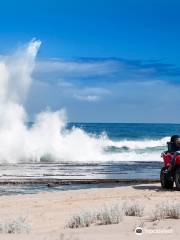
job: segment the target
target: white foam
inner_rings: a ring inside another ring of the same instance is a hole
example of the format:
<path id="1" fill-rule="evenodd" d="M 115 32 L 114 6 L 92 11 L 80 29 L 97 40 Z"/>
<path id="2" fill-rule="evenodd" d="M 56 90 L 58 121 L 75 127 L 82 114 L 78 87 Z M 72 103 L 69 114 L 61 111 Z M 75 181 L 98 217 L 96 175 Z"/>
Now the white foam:
<path id="1" fill-rule="evenodd" d="M 28 128 L 25 123 L 28 121 L 28 116 L 23 106 L 23 102 L 27 94 L 32 81 L 31 76 L 35 62 L 35 58 L 41 43 L 38 41 L 33 40 L 26 46 L 20 49 L 15 53 L 13 55 L 0 60 L 0 145 L 0 162 L 5 161 L 10 163 L 22 161 L 25 162 L 39 162 L 42 158 L 59 162 L 66 161 L 90 162 L 117 161 L 155 161 L 160 160 L 160 154 L 158 151 L 154 153 L 138 153 L 134 151 L 137 149 L 142 149 L 150 147 L 164 146 L 168 138 L 163 138 L 159 140 L 129 141 L 126 140 L 117 142 L 109 139 L 105 135 L 97 136 L 91 135 L 78 128 L 74 128 L 70 130 L 66 130 L 66 115 L 64 110 L 54 112 L 48 111 L 42 112 L 37 115 L 35 122 L 31 128 Z M 104 150 L 109 146 L 122 147 L 128 147 L 132 152 L 108 153 Z"/>
<path id="2" fill-rule="evenodd" d="M 121 148 L 125 147 L 130 149 L 133 150 L 149 148 L 161 147 L 166 145 L 167 141 L 169 141 L 169 137 L 163 137 L 163 138 L 155 140 L 151 139 L 137 140 L 129 140 L 115 141 L 107 140 L 107 146 L 112 146 L 116 147 Z"/>

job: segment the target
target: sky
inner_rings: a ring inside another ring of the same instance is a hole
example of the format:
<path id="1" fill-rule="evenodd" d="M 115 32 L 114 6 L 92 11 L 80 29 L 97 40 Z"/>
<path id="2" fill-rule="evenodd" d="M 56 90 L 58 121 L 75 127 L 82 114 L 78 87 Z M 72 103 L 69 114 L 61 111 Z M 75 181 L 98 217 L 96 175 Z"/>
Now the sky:
<path id="1" fill-rule="evenodd" d="M 54 111 L 62 108 L 66 109 L 69 121 L 78 122 L 137 122 L 180 123 L 180 114 L 179 107 L 180 85 L 180 30 L 180 0 L 153 0 L 149 1 L 141 0 L 34 0 L 1 0 L 0 5 L 0 55 L 6 55 L 18 47 L 34 38 L 41 40 L 42 45 L 38 55 L 33 77 L 33 83 L 25 103 L 26 108 L 32 119 L 36 113 L 48 107 Z"/>

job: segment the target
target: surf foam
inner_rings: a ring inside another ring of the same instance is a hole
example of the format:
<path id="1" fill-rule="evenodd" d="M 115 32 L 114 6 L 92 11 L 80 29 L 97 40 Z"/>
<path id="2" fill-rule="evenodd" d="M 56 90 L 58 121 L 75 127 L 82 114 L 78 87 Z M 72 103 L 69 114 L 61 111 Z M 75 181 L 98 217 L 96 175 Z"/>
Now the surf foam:
<path id="1" fill-rule="evenodd" d="M 138 154 L 137 149 L 143 149 L 148 147 L 153 148 L 160 146 L 164 146 L 167 140 L 165 137 L 159 140 L 129 141 L 125 140 L 116 142 L 111 140 L 104 134 L 97 136 L 89 134 L 79 128 L 73 128 L 67 131 L 66 124 L 66 115 L 64 110 L 60 110 L 55 112 L 47 111 L 37 114 L 34 124 L 29 128 L 26 123 L 28 121 L 28 117 L 23 105 L 24 100 L 26 97 L 32 81 L 31 75 L 34 68 L 36 55 L 41 44 L 41 41 L 32 40 L 30 43 L 18 50 L 10 56 L 1 58 L 0 63 L 0 149 L 0 162 L 16 163 L 17 162 L 38 162 L 43 161 L 72 162 L 76 161 L 81 162 L 118 161 L 155 161 L 159 160 L 160 151 L 158 151 L 151 153 L 142 152 Z M 120 148 L 127 147 L 129 151 L 119 152 L 107 152 L 107 147 L 112 147 L 112 146 Z"/>

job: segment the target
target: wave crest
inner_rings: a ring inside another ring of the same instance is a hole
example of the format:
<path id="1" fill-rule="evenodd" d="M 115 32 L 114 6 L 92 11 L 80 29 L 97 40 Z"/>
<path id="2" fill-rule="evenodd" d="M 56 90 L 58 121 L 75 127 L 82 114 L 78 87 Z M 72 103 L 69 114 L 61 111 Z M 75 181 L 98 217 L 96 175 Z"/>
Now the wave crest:
<path id="1" fill-rule="evenodd" d="M 42 42 L 33 40 L 28 45 L 7 58 L 0 60 L 0 141 L 1 145 L 0 150 L 0 162 L 6 162 L 10 163 L 17 162 L 31 162 L 50 161 L 65 162 L 69 161 L 74 162 L 84 162 L 127 161 L 155 161 L 159 160 L 160 152 L 159 148 L 164 147 L 168 138 L 164 138 L 157 140 L 130 141 L 128 140 L 114 141 L 110 139 L 104 134 L 98 136 L 87 133 L 81 129 L 75 127 L 69 130 L 66 127 L 66 117 L 64 111 L 57 111 L 55 112 L 47 111 L 37 114 L 34 124 L 30 127 L 26 127 L 27 118 L 27 114 L 23 106 L 23 100 L 26 96 L 29 88 L 32 81 L 31 76 L 35 63 L 35 58 L 41 43 Z M 112 150 L 107 151 L 108 147 Z M 149 151 L 155 148 L 155 151 Z"/>

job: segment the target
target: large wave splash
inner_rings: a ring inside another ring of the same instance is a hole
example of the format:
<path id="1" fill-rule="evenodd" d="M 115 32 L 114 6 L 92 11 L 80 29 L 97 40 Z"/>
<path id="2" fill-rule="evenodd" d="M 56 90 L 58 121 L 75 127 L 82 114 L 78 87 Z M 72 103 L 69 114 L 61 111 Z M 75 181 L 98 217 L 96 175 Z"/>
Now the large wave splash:
<path id="1" fill-rule="evenodd" d="M 129 141 L 125 140 L 119 141 L 112 141 L 104 134 L 99 136 L 88 134 L 79 128 L 66 129 L 66 115 L 64 110 L 53 112 L 47 111 L 37 114 L 34 124 L 30 127 L 27 126 L 28 118 L 27 114 L 23 106 L 23 102 L 27 95 L 32 81 L 31 75 L 34 68 L 36 55 L 41 44 L 41 41 L 32 40 L 30 43 L 18 50 L 10 56 L 6 57 L 0 59 L 0 163 L 6 162 L 10 163 L 25 162 L 55 161 L 60 162 L 93 162 L 116 161 L 155 161 L 159 160 L 160 150 L 151 151 L 153 148 L 161 147 L 165 146 L 167 139 L 163 138 L 159 140 Z M 149 151 L 140 151 L 147 148 L 151 149 Z"/>

